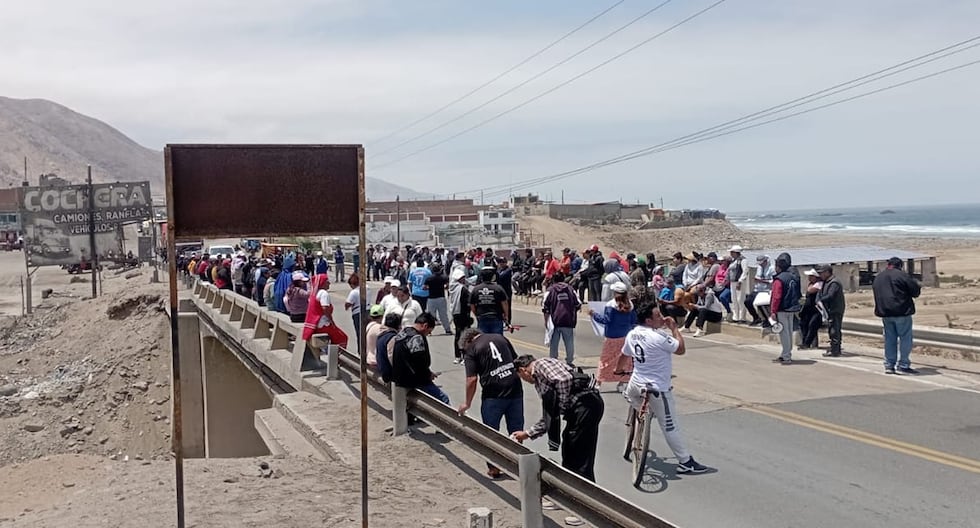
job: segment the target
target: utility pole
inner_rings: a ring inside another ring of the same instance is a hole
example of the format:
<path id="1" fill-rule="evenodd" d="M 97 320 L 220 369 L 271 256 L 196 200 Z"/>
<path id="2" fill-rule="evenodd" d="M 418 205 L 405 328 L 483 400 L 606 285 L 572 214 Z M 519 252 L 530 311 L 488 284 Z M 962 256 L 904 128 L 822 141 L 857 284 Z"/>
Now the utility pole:
<path id="1" fill-rule="evenodd" d="M 94 194 L 92 178 L 92 169 L 90 164 L 87 168 L 87 187 L 89 226 L 90 262 L 92 270 L 92 298 L 97 298 L 97 277 L 98 261 L 96 249 L 95 222 Z"/>
<path id="2" fill-rule="evenodd" d="M 400 231 L 400 195 L 396 195 L 396 248 L 400 248 L 401 244 Z"/>
<path id="3" fill-rule="evenodd" d="M 157 238 L 156 228 L 157 229 L 156 215 L 151 202 L 151 229 L 152 237 L 151 260 L 153 267 L 153 272 L 151 282 L 154 283 L 159 283 L 158 269 Z"/>
<path id="4" fill-rule="evenodd" d="M 564 193 L 564 189 L 562 189 L 561 194 L 561 204 L 564 205 L 565 203 Z"/>

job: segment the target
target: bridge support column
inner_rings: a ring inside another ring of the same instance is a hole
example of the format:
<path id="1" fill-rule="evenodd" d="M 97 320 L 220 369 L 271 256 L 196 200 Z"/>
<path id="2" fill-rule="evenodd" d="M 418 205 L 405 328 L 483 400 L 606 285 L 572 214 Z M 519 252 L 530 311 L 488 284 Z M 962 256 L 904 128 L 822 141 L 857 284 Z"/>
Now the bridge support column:
<path id="1" fill-rule="evenodd" d="M 543 528 L 543 518 L 541 488 L 541 465 L 540 456 L 536 453 L 519 455 L 518 461 L 522 522 L 523 528 Z"/>
<path id="2" fill-rule="evenodd" d="M 398 436 L 408 432 L 407 397 L 407 389 L 392 385 L 392 417 L 394 428 L 393 435 Z"/>
<path id="3" fill-rule="evenodd" d="M 202 373 L 200 321 L 197 313 L 177 313 L 179 332 L 178 336 L 181 358 L 180 372 L 181 382 L 181 415 L 183 454 L 184 458 L 205 458 L 205 432 L 204 401 Z"/>
<path id="4" fill-rule="evenodd" d="M 251 371 L 227 348 L 216 337 L 204 336 L 202 340 L 202 346 L 207 458 L 227 458 L 261 456 L 268 455 L 268 449 L 254 426 L 254 411 L 268 408 L 272 406 L 271 396 Z"/>

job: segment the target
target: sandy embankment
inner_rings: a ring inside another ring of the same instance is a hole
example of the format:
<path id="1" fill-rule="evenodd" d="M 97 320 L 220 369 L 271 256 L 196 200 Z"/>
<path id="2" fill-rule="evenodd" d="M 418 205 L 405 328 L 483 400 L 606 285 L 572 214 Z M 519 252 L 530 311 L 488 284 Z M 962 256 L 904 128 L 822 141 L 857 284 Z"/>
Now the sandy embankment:
<path id="1" fill-rule="evenodd" d="M 866 236 L 800 233 L 779 231 L 753 231 L 748 232 L 765 240 L 767 247 L 775 248 L 848 246 L 867 245 L 920 252 L 935 255 L 941 282 L 940 288 L 926 288 L 917 302 L 916 323 L 927 326 L 948 327 L 951 323 L 955 328 L 980 329 L 980 270 L 980 260 L 976 251 L 980 241 L 967 239 L 928 237 Z M 869 286 L 858 292 L 846 294 L 848 317 L 873 319 L 873 297 Z"/>

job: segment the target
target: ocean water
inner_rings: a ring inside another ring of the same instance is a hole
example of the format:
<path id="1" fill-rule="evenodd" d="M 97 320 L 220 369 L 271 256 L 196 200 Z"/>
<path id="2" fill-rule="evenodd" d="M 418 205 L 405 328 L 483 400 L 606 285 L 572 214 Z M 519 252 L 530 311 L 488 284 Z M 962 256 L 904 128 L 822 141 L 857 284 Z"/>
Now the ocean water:
<path id="1" fill-rule="evenodd" d="M 980 239 L 980 204 L 968 205 L 912 206 L 884 208 L 818 209 L 787 211 L 770 211 L 731 213 L 727 215 L 729 220 L 742 229 L 753 230 L 838 233 L 843 234 L 876 234 L 884 236 L 918 236 Z"/>

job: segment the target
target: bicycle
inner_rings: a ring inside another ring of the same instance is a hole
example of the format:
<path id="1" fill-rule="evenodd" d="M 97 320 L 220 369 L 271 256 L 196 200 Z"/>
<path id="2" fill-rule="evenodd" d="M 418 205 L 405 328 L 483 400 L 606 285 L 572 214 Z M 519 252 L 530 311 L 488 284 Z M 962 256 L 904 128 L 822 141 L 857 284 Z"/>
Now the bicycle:
<path id="1" fill-rule="evenodd" d="M 633 462 L 632 474 L 634 487 L 639 488 L 642 482 L 647 459 L 649 455 L 649 446 L 651 431 L 651 425 L 650 414 L 648 410 L 651 392 L 655 398 L 659 396 L 659 392 L 650 388 L 643 388 L 643 399 L 639 412 L 629 403 L 629 409 L 625 425 L 627 429 L 625 447 L 623 456 L 624 460 Z M 624 376 L 633 374 L 630 372 L 617 371 L 613 374 Z"/>

